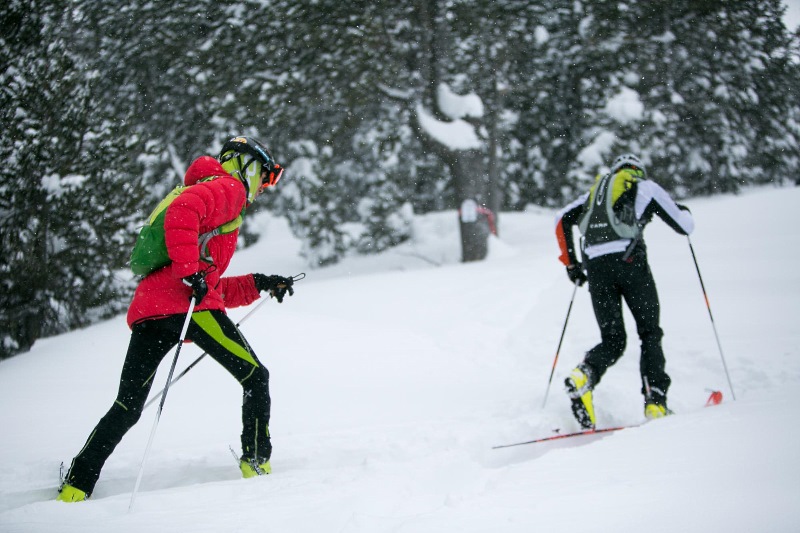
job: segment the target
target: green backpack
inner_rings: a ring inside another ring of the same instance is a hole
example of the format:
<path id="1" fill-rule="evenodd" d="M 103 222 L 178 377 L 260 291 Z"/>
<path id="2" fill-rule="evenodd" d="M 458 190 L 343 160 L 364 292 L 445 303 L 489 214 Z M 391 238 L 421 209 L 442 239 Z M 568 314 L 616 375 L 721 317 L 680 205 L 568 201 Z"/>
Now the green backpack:
<path id="1" fill-rule="evenodd" d="M 149 217 L 147 222 L 140 231 L 130 257 L 130 267 L 133 273 L 138 276 L 145 276 L 171 263 L 166 247 L 164 226 L 164 222 L 167 208 L 182 192 L 190 186 L 177 186 L 160 202 Z M 198 243 L 201 259 L 209 263 L 214 263 L 207 249 L 208 243 L 212 237 L 222 234 L 228 234 L 237 230 L 242 225 L 244 208 L 237 218 L 210 231 L 199 235 Z"/>

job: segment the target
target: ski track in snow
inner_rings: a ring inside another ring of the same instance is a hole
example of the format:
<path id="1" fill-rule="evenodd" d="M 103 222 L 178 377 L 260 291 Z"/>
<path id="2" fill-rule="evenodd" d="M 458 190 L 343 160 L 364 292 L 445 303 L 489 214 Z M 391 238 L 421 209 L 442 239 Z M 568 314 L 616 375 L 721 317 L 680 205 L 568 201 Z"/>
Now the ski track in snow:
<path id="1" fill-rule="evenodd" d="M 0 363 L 0 532 L 203 531 L 272 532 L 472 532 L 589 531 L 708 532 L 797 531 L 800 520 L 800 430 L 794 422 L 794 394 L 800 384 L 800 277 L 796 260 L 800 254 L 800 188 L 758 188 L 745 193 L 687 200 L 697 223 L 694 245 L 737 399 L 733 401 L 687 242 L 656 218 L 646 231 L 650 263 L 659 289 L 667 368 L 673 380 L 668 402 L 677 415 L 621 431 L 495 450 L 490 447 L 578 430 L 562 388 L 566 374 L 599 339 L 586 288 L 578 290 L 545 409 L 541 406 L 572 289 L 558 260 L 551 209 L 500 214 L 500 239 L 491 240 L 489 260 L 460 265 L 456 217 L 453 211 L 416 217 L 413 241 L 374 257 L 349 257 L 336 266 L 311 271 L 298 255 L 300 247 L 282 220 L 260 215 L 262 241 L 236 255 L 229 273 L 309 274 L 282 305 L 270 301 L 240 327 L 271 372 L 273 475 L 243 481 L 228 448 L 239 450 L 241 388 L 208 357 L 170 390 L 132 513 L 127 509 L 157 406 L 153 405 L 110 457 L 90 502 L 67 505 L 55 501 L 59 463 L 68 464 L 113 400 L 129 334 L 123 317 L 38 342 L 31 351 Z M 599 428 L 643 422 L 638 372 L 638 339 L 626 309 L 627 354 L 609 371 L 594 394 Z M 176 375 L 200 354 L 189 344 L 181 353 Z M 173 356 L 170 352 L 159 369 L 153 392 L 162 388 Z M 711 389 L 724 392 L 722 405 L 703 408 Z M 237 322 L 249 309 L 230 311 Z"/>

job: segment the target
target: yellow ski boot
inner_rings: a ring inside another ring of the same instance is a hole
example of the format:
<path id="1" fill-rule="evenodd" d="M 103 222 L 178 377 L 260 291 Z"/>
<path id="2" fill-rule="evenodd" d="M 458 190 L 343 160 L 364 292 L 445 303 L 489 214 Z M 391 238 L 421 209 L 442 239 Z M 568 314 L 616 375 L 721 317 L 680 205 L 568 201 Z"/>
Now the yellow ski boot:
<path id="1" fill-rule="evenodd" d="M 648 420 L 652 420 L 664 417 L 672 413 L 670 412 L 665 405 L 653 402 L 649 402 L 645 404 L 644 412 L 645 416 Z"/>
<path id="2" fill-rule="evenodd" d="M 271 473 L 271 466 L 269 460 L 261 463 L 254 459 L 240 459 L 240 469 L 244 478 L 250 478 L 263 475 L 267 475 Z"/>
<path id="3" fill-rule="evenodd" d="M 595 429 L 596 422 L 593 404 L 592 382 L 585 366 L 579 364 L 570 374 L 565 381 L 566 391 L 572 402 L 572 411 L 574 416 L 583 429 L 591 430 Z"/>
<path id="4" fill-rule="evenodd" d="M 60 490 L 56 500 L 59 501 L 68 503 L 85 501 L 88 497 L 85 492 L 72 486 L 66 483 Z"/>

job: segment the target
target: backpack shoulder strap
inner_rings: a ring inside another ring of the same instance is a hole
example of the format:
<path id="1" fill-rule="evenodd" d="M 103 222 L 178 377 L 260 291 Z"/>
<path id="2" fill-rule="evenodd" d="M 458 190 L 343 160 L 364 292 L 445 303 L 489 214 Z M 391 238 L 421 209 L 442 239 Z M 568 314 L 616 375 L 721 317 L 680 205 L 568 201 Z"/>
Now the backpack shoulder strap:
<path id="1" fill-rule="evenodd" d="M 152 225 L 160 214 L 166 211 L 167 208 L 188 186 L 179 185 L 177 186 L 165 196 L 152 212 L 148 218 L 147 224 Z"/>
<path id="2" fill-rule="evenodd" d="M 213 264 L 213 260 L 208 249 L 208 244 L 213 237 L 226 234 L 232 233 L 238 229 L 243 222 L 243 218 L 245 213 L 245 208 L 243 208 L 239 215 L 232 220 L 208 232 L 199 235 L 200 258 L 208 263 Z"/>
<path id="3" fill-rule="evenodd" d="M 586 202 L 583 215 L 579 223 L 579 227 L 581 234 L 586 235 L 588 228 L 589 221 L 591 218 L 596 202 L 602 205 L 606 187 L 611 174 L 607 174 L 603 175 L 598 175 L 592 187 L 591 187 L 589 196 Z"/>

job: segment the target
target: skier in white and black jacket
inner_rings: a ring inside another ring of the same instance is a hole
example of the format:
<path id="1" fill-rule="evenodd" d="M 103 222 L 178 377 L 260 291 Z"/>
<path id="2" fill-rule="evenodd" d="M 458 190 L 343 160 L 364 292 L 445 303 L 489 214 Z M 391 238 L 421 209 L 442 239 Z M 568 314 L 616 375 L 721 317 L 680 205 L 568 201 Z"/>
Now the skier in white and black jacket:
<path id="1" fill-rule="evenodd" d="M 641 343 L 640 368 L 646 418 L 658 418 L 668 414 L 667 393 L 671 379 L 665 371 L 665 359 L 661 344 L 663 333 L 659 324 L 659 301 L 655 283 L 648 264 L 642 230 L 655 213 L 678 233 L 688 235 L 694 230 L 694 221 L 687 207 L 676 204 L 663 188 L 646 178 L 645 168 L 638 157 L 632 154 L 624 154 L 615 159 L 608 174 L 600 175 L 591 189 L 559 212 L 556 218 L 556 233 L 561 253 L 559 259 L 566 267 L 569 279 L 580 286 L 587 280 L 595 314 L 601 333 L 601 342 L 586 354 L 582 363 L 572 371 L 565 383 L 576 419 L 586 430 L 596 427 L 592 393 L 604 374 L 622 355 L 626 345 L 626 336 L 622 312 L 623 297 L 635 320 Z M 584 264 L 576 256 L 572 227 L 579 225 L 583 236 L 582 253 Z"/>

